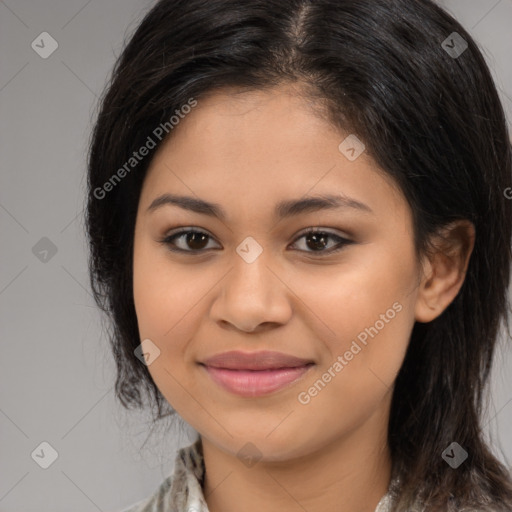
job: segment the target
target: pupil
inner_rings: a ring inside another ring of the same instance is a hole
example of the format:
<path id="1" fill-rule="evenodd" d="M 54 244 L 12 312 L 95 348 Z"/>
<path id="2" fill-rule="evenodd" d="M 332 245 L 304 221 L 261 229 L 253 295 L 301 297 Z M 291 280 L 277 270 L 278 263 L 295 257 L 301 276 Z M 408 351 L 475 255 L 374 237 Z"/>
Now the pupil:
<path id="1" fill-rule="evenodd" d="M 197 250 L 202 249 L 206 244 L 207 235 L 203 233 L 196 233 L 192 232 L 187 235 L 187 243 L 192 248 L 190 249 Z M 200 241 L 198 240 L 201 239 Z"/>
<path id="2" fill-rule="evenodd" d="M 326 245 L 326 237 L 322 234 L 310 234 L 312 235 L 308 235 L 307 240 L 313 240 L 313 245 L 318 244 L 317 246 L 312 248 L 323 249 Z"/>

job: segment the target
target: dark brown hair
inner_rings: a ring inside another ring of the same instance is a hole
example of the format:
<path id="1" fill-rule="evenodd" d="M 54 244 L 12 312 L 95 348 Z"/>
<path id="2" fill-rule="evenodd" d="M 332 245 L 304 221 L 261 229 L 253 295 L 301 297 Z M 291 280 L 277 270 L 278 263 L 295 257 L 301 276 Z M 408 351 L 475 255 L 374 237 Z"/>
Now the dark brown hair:
<path id="1" fill-rule="evenodd" d="M 450 497 L 457 510 L 488 498 L 493 506 L 512 511 L 512 487 L 508 471 L 488 449 L 482 433 L 482 405 L 501 321 L 508 327 L 508 287 L 511 265 L 512 201 L 504 196 L 512 185 L 512 153 L 503 109 L 486 63 L 474 41 L 458 22 L 430 0 L 161 0 L 149 11 L 126 44 L 103 95 L 91 140 L 88 164 L 88 199 L 86 219 L 90 248 L 90 281 L 97 303 L 113 322 L 109 337 L 117 366 L 116 394 L 125 408 L 144 407 L 143 390 L 156 405 L 156 420 L 173 412 L 134 352 L 140 343 L 132 290 L 133 239 L 138 200 L 151 154 L 114 182 L 113 177 L 153 133 L 194 97 L 199 103 L 205 94 L 226 87 L 261 90 L 292 82 L 323 107 L 330 123 L 363 139 L 369 154 L 401 189 L 412 210 L 417 255 L 425 254 L 433 235 L 453 220 L 466 219 L 475 224 L 476 240 L 464 284 L 451 305 L 435 321 L 415 324 L 404 362 L 394 387 L 388 437 L 394 472 L 401 477 L 400 498 L 395 511 L 406 511 L 419 496 L 430 510 L 445 510 Z M 469 457 L 457 470 L 450 468 L 440 455 L 454 440 L 467 450 Z M 468 46 L 459 56 L 448 51 L 457 44 L 461 51 L 464 40 Z"/>

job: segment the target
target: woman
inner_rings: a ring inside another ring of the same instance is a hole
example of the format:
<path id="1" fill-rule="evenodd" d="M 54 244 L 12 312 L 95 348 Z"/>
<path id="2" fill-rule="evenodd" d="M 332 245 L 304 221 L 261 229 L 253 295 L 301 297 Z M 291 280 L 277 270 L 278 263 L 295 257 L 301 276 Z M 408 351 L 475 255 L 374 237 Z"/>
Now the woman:
<path id="1" fill-rule="evenodd" d="M 153 495 L 125 510 L 132 512 L 191 511 L 431 511 L 512 511 L 512 478 L 483 440 L 481 410 L 499 328 L 507 319 L 507 292 L 511 259 L 511 149 L 503 110 L 485 61 L 470 35 L 450 16 L 430 0 L 250 0 L 244 3 L 227 0 L 160 0 L 140 23 L 116 64 L 92 136 L 89 159 L 87 225 L 91 251 L 91 283 L 98 303 L 114 322 L 111 340 L 118 371 L 115 393 L 125 407 L 144 407 L 146 394 L 153 404 L 156 420 L 176 413 L 199 433 L 195 443 L 178 451 L 174 474 L 165 479 Z"/>

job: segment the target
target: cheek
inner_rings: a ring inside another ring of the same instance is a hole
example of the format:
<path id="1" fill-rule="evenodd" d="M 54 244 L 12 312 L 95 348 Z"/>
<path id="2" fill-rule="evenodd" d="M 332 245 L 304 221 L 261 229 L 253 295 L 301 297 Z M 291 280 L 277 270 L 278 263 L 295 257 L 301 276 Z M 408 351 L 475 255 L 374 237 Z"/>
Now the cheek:
<path id="1" fill-rule="evenodd" d="M 338 272 L 333 272 L 332 266 L 324 275 L 310 273 L 296 280 L 297 292 L 310 311 L 308 316 L 314 324 L 310 326 L 318 336 L 318 340 L 327 348 L 319 373 L 327 372 L 334 375 L 332 389 L 340 392 L 351 391 L 342 400 L 357 405 L 357 400 L 377 394 L 391 386 L 402 364 L 414 322 L 414 306 L 415 294 L 410 292 L 413 288 L 415 267 L 412 255 L 409 259 L 406 247 L 401 254 L 391 250 L 367 251 L 365 255 L 357 258 L 357 263 L 344 265 Z M 339 355 L 344 360 L 334 368 Z M 400 264 L 396 261 L 401 255 Z"/>
<path id="2" fill-rule="evenodd" d="M 296 398 L 300 404 L 305 404 L 303 411 L 309 415 L 325 419 L 321 422 L 327 425 L 333 416 L 340 418 L 340 423 L 331 428 L 349 429 L 368 418 L 374 411 L 380 407 L 387 394 L 391 392 L 396 377 L 402 365 L 412 328 L 411 309 L 400 301 L 389 304 L 384 300 L 384 309 L 377 300 L 362 311 L 353 306 L 339 312 L 337 323 L 333 324 L 337 335 L 337 340 L 328 344 L 329 356 L 324 359 L 317 372 L 298 391 L 303 393 Z M 353 320 L 356 316 L 368 318 L 368 321 Z M 367 312 L 371 307 L 377 315 Z M 379 317 L 382 312 L 384 320 Z"/>
<path id="3" fill-rule="evenodd" d="M 136 242 L 134 248 L 133 284 L 134 301 L 139 331 L 140 340 L 149 339 L 157 346 L 160 353 L 147 368 L 151 377 L 169 404 L 181 414 L 187 415 L 187 407 L 190 408 L 190 396 L 179 383 L 186 381 L 186 367 L 183 363 L 188 341 L 196 327 L 193 312 L 198 299 L 200 281 L 196 278 L 196 287 L 193 286 L 194 278 L 171 264 L 165 257 L 165 253 L 142 241 Z"/>
<path id="4" fill-rule="evenodd" d="M 172 265 L 166 257 L 165 251 L 151 246 L 151 244 L 143 240 L 136 241 L 134 248 L 133 283 L 134 302 L 141 337 L 155 338 L 164 347 L 164 340 L 175 337 L 175 331 L 187 323 L 182 321 L 192 309 L 199 293 L 200 282 L 198 278 L 190 276 L 185 272 Z"/>
<path id="5" fill-rule="evenodd" d="M 385 325 L 387 331 L 389 324 L 398 322 L 395 318 L 407 316 L 404 312 L 415 297 L 411 292 L 414 281 L 414 265 L 403 252 L 399 266 L 395 261 L 401 255 L 381 249 L 380 251 L 374 250 L 359 251 L 338 266 L 328 266 L 312 268 L 308 272 L 300 271 L 287 277 L 289 285 L 300 299 L 296 305 L 302 309 L 296 313 L 313 324 L 311 329 L 327 342 L 332 341 L 337 349 L 346 341 L 378 322 L 378 328 Z M 397 308 L 402 310 L 398 315 Z"/>

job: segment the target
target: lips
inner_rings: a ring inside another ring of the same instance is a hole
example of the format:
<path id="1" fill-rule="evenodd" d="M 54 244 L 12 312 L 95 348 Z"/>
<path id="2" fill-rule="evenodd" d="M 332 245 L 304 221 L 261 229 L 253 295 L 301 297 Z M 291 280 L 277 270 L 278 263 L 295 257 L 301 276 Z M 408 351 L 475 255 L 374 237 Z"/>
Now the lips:
<path id="1" fill-rule="evenodd" d="M 230 351 L 216 355 L 205 360 L 202 364 L 209 367 L 233 370 L 271 370 L 283 368 L 294 368 L 301 367 L 314 362 L 313 360 L 301 358 L 283 353 L 271 351 L 263 351 L 250 353 L 238 351 Z"/>
<path id="2" fill-rule="evenodd" d="M 311 360 L 276 352 L 267 351 L 251 353 L 232 351 L 216 355 L 200 363 L 205 369 L 210 378 L 224 389 L 236 395 L 247 397 L 255 397 L 269 394 L 289 386 L 304 376 L 315 363 Z"/>

